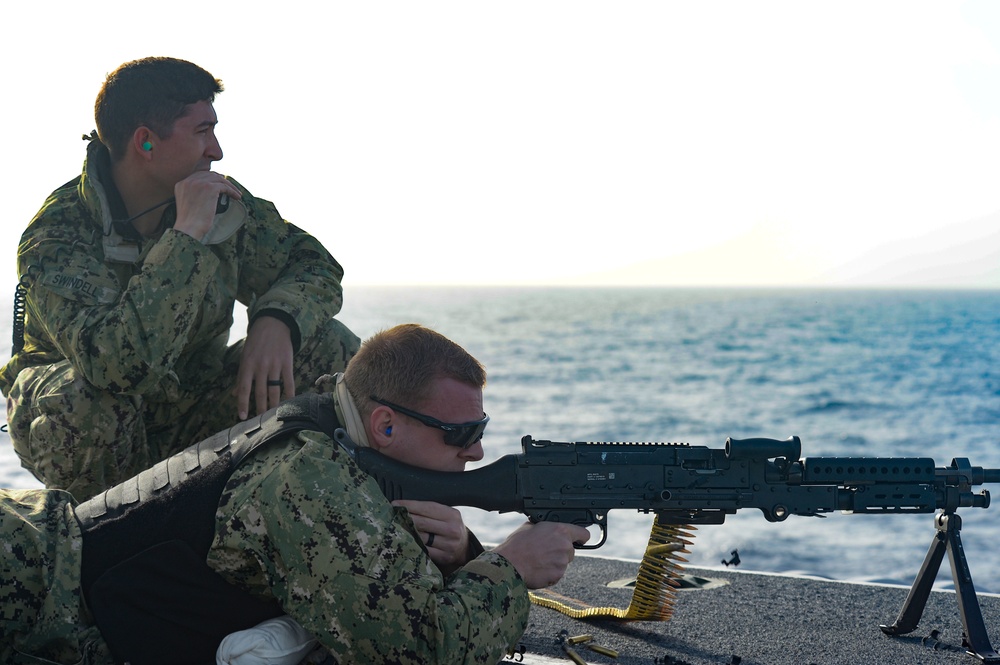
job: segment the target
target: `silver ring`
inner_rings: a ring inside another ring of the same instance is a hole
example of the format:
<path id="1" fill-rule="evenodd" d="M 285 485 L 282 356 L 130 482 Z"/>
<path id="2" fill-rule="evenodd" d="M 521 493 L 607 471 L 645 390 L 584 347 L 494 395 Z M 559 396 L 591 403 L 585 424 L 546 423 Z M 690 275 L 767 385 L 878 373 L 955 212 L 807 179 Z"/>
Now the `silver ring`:
<path id="1" fill-rule="evenodd" d="M 428 535 L 428 539 L 426 543 L 426 547 L 431 547 L 433 544 L 435 538 L 435 534 L 433 533 L 429 533 Z"/>
<path id="2" fill-rule="evenodd" d="M 275 380 L 268 379 L 266 383 L 267 387 L 279 387 L 283 386 L 283 381 L 279 379 Z"/>

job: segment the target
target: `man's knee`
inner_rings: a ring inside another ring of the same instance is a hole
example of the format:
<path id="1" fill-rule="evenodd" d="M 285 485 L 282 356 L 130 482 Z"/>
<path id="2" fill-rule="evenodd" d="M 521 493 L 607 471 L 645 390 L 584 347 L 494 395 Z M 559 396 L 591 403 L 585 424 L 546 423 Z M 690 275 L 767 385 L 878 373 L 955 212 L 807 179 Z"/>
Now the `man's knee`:
<path id="1" fill-rule="evenodd" d="M 361 339 L 345 325 L 336 319 L 331 318 L 300 350 L 296 357 L 296 373 L 310 384 L 323 375 L 343 371 L 349 361 L 359 350 Z"/>
<path id="2" fill-rule="evenodd" d="M 139 400 L 127 395 L 119 395 L 98 390 L 77 373 L 68 362 L 22 370 L 8 395 L 8 427 L 13 446 L 23 466 L 48 486 L 69 489 L 72 485 L 77 499 L 87 498 L 80 494 L 104 488 L 127 478 L 150 464 Z"/>
<path id="3" fill-rule="evenodd" d="M 339 353 L 338 361 L 343 363 L 345 367 L 348 361 L 358 352 L 361 342 L 360 338 L 351 330 L 339 320 L 331 318 L 323 329 L 325 336 L 328 340 L 332 340 L 336 348 L 335 354 Z M 342 368 L 338 370 L 342 372 Z"/>

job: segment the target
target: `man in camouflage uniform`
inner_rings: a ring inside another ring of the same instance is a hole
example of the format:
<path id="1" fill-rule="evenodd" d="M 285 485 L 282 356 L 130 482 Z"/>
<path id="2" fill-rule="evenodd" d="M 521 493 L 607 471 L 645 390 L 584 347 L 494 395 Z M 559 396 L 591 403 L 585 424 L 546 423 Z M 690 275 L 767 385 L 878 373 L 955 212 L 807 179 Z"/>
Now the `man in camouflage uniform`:
<path id="1" fill-rule="evenodd" d="M 456 510 L 428 502 L 388 502 L 377 486 L 329 436 L 312 430 L 281 436 L 251 451 L 229 476 L 214 509 L 214 536 L 203 560 L 224 579 L 227 587 L 245 592 L 254 600 L 270 600 L 317 638 L 335 663 L 495 663 L 518 640 L 526 625 L 529 609 L 527 589 L 550 585 L 560 579 L 573 556 L 573 541 L 587 541 L 587 529 L 565 523 L 524 524 L 493 550 L 473 556 Z M 481 439 L 487 418 L 482 409 L 483 367 L 455 343 L 421 326 L 404 324 L 368 339 L 335 387 L 330 406 L 355 442 L 375 448 L 394 459 L 437 470 L 456 471 L 483 455 Z M 117 649 L 112 636 L 123 628 L 102 614 L 95 625 L 88 606 L 98 615 L 95 599 L 83 586 L 91 525 L 84 527 L 95 503 L 105 506 L 121 487 L 76 507 L 70 495 L 56 489 L 0 493 L 0 659 L 5 663 L 74 663 L 104 665 L 118 659 L 144 662 Z M 142 603 L 161 592 L 156 579 L 133 581 L 125 587 L 120 619 L 139 633 L 149 630 Z M 129 633 L 141 644 L 163 647 L 165 663 L 186 641 L 173 636 Z M 186 501 L 193 482 L 182 481 L 169 489 L 168 506 Z M 183 614 L 207 613 L 209 623 L 234 614 L 182 603 Z M 123 536 L 142 529 L 125 514 Z M 453 433 L 426 423 L 424 414 L 452 427 Z M 101 574 L 115 578 L 116 566 Z"/>
<path id="2" fill-rule="evenodd" d="M 82 175 L 53 192 L 22 236 L 18 256 L 19 283 L 13 357 L 0 372 L 0 389 L 7 397 L 9 432 L 23 465 L 49 487 L 66 489 L 81 500 L 123 480 L 200 439 L 307 389 L 324 373 L 341 370 L 357 348 L 358 338 L 334 318 L 342 306 L 342 268 L 315 238 L 283 220 L 272 203 L 255 197 L 235 181 L 209 170 L 223 155 L 214 131 L 217 120 L 212 101 L 223 85 L 197 65 L 170 58 L 150 58 L 124 64 L 108 77 L 94 105 L 98 131 L 91 135 Z M 249 328 L 245 339 L 227 347 L 236 299 L 248 307 Z"/>

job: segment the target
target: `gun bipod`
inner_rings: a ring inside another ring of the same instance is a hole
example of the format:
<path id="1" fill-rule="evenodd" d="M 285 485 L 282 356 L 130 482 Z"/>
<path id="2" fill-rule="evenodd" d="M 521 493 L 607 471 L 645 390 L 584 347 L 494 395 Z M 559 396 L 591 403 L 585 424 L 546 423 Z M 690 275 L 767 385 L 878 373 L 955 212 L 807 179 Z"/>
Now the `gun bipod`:
<path id="1" fill-rule="evenodd" d="M 964 631 L 965 646 L 969 653 L 985 663 L 1000 664 L 1000 655 L 992 647 L 985 625 L 960 536 L 961 518 L 956 514 L 943 511 L 935 515 L 936 532 L 926 556 L 895 622 L 890 626 L 880 625 L 880 629 L 889 636 L 896 636 L 909 633 L 916 629 L 935 580 L 945 553 L 949 555 L 960 614 Z"/>

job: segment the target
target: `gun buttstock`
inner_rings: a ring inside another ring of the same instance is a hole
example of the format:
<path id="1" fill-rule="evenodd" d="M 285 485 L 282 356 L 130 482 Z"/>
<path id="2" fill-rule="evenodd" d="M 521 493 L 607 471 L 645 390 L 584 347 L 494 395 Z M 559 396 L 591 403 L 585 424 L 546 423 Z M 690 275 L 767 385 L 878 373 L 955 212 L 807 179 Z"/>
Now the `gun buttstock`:
<path id="1" fill-rule="evenodd" d="M 420 468 L 397 461 L 373 449 L 358 447 L 355 452 L 355 460 L 359 467 L 373 477 L 388 500 L 392 501 L 402 499 L 431 501 L 451 506 L 465 506 L 500 512 L 523 511 L 523 500 L 517 490 L 517 459 L 513 456 L 504 456 L 490 464 L 470 471 L 458 472 L 442 472 Z"/>

